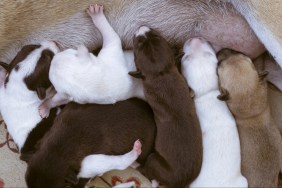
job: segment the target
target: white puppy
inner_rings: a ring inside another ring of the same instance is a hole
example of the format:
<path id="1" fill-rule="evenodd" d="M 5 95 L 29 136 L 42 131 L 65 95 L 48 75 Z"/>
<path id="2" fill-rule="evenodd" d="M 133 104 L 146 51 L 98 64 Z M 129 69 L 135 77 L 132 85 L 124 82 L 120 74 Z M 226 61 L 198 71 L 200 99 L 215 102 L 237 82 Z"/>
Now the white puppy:
<path id="1" fill-rule="evenodd" d="M 187 41 L 184 45 L 184 55 L 182 59 L 182 72 L 189 86 L 194 90 L 195 94 L 194 100 L 203 135 L 203 162 L 200 174 L 194 182 L 189 186 L 194 187 L 247 187 L 248 185 L 246 178 L 241 175 L 241 162 L 239 137 L 235 121 L 225 102 L 218 100 L 217 97 L 220 93 L 218 87 L 218 78 L 216 73 L 217 63 L 217 59 L 214 51 L 210 45 L 203 38 L 194 38 Z"/>
<path id="2" fill-rule="evenodd" d="M 40 106 L 39 111 L 41 117 L 47 117 L 50 109 L 56 106 L 67 103 L 70 101 L 74 101 L 81 104 L 87 103 L 110 104 L 130 98 L 137 97 L 144 99 L 144 96 L 142 84 L 140 80 L 135 79 L 128 75 L 128 72 L 136 69 L 133 60 L 133 52 L 123 52 L 120 38 L 110 25 L 103 13 L 103 6 L 91 5 L 87 11 L 91 17 L 95 25 L 100 31 L 103 37 L 103 47 L 97 57 L 89 52 L 85 46 L 80 46 L 77 50 L 69 49 L 59 53 L 55 56 L 51 64 L 49 75 L 50 79 L 56 90 L 57 94 L 51 99 L 46 101 Z"/>
<path id="3" fill-rule="evenodd" d="M 38 113 L 38 107 L 46 96 L 46 89 L 52 84 L 44 78 L 44 74 L 48 78 L 49 65 L 51 62 L 53 55 L 59 51 L 55 43 L 51 42 L 44 42 L 39 45 L 30 45 L 24 46 L 11 63 L 5 67 L 7 70 L 6 77 L 1 77 L 0 98 L 0 107 L 2 116 L 7 126 L 8 131 L 20 150 L 22 149 L 31 131 L 40 123 L 51 123 L 47 120 L 42 120 Z M 44 125 L 42 128 L 45 130 Z M 26 147 L 32 147 L 31 145 Z M 50 125 L 45 125 L 45 127 Z"/>

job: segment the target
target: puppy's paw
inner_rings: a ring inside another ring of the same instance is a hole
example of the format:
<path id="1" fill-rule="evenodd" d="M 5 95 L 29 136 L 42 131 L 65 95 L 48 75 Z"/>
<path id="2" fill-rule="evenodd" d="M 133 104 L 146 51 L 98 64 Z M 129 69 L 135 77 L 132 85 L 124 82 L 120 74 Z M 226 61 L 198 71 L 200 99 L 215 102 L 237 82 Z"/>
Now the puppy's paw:
<path id="1" fill-rule="evenodd" d="M 140 155 L 142 150 L 141 149 L 142 145 L 140 141 L 138 140 L 136 141 L 135 142 L 133 148 L 134 153 L 138 156 Z"/>
<path id="2" fill-rule="evenodd" d="M 48 107 L 49 106 L 46 106 L 43 102 L 39 107 L 38 109 L 40 117 L 43 119 L 43 118 L 47 118 L 49 116 L 50 110 Z"/>
<path id="3" fill-rule="evenodd" d="M 103 7 L 104 6 L 100 5 L 94 4 L 96 5 L 90 5 L 88 9 L 87 8 L 87 12 L 92 18 L 96 18 L 95 17 L 100 15 L 104 15 L 103 12 Z"/>

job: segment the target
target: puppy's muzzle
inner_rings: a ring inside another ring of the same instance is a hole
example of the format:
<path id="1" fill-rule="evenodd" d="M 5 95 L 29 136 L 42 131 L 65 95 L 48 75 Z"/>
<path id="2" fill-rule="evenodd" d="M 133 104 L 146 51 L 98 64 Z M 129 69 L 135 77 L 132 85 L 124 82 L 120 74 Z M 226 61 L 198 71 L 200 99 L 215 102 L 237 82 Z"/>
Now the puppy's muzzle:
<path id="1" fill-rule="evenodd" d="M 146 36 L 146 33 L 150 31 L 150 28 L 146 26 L 142 26 L 136 31 L 135 36 L 135 37 L 142 36 Z"/>

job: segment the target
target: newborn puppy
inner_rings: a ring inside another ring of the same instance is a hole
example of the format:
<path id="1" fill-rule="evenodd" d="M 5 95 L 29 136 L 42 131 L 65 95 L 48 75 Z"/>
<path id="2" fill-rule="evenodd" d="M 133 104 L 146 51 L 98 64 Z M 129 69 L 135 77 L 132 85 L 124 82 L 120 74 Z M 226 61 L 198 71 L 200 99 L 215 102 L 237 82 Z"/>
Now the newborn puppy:
<path id="1" fill-rule="evenodd" d="M 88 178 L 96 175 L 100 175 L 109 170 L 116 169 L 124 169 L 134 162 L 140 153 L 141 142 L 142 144 L 142 152 L 138 159 L 141 164 L 152 151 L 154 142 L 155 123 L 152 111 L 148 104 L 137 98 L 119 102 L 114 105 L 109 105 L 87 104 L 83 105 L 74 103 L 69 103 L 57 117 L 52 128 L 41 141 L 40 150 L 37 151 L 30 160 L 26 174 L 26 181 L 29 188 L 47 188 L 52 187 L 56 188 L 73 187 L 78 185 L 83 186 L 78 180 L 79 177 Z M 121 155 L 121 156 L 105 156 L 99 154 L 113 155 Z M 135 142 L 135 147 L 132 149 L 132 144 Z M 130 150 L 133 150 L 127 154 L 122 155 Z M 138 139 L 140 141 L 134 142 Z"/>
<path id="2" fill-rule="evenodd" d="M 203 162 L 200 174 L 194 182 L 189 186 L 194 187 L 247 187 L 248 185 L 246 178 L 242 176 L 241 171 L 240 141 L 235 121 L 226 104 L 223 102 L 217 99 L 217 97 L 220 93 L 218 87 L 218 78 L 216 73 L 217 63 L 216 55 L 209 43 L 202 38 L 193 38 L 184 43 L 184 55 L 181 62 L 182 68 L 182 72 L 189 86 L 191 87 L 195 94 L 194 100 L 202 131 L 203 137 Z"/>
<path id="3" fill-rule="evenodd" d="M 143 25 L 136 33 L 134 39 L 134 52 L 137 71 L 129 74 L 137 78 L 142 78 L 145 97 L 153 110 L 157 128 L 157 132 L 155 144 L 155 151 L 148 158 L 143 168 L 140 169 L 148 178 L 156 180 L 165 185 L 173 187 L 183 187 L 193 181 L 198 175 L 200 171 L 202 162 L 202 136 L 198 120 L 195 111 L 193 101 L 190 96 L 189 89 L 184 79 L 178 71 L 175 63 L 173 54 L 166 40 L 155 31 Z"/>
<path id="4" fill-rule="evenodd" d="M 1 64 L 6 70 L 6 76 L 2 77 L 0 91 L 0 107 L 2 116 L 7 126 L 8 131 L 17 145 L 21 152 L 21 159 L 27 161 L 30 155 L 33 151 L 37 142 L 51 126 L 56 114 L 56 110 L 53 110 L 52 114 L 48 119 L 42 120 L 38 113 L 38 108 L 42 101 L 40 101 L 46 97 L 46 90 L 51 84 L 48 78 L 48 74 L 51 61 L 53 57 L 58 51 L 56 44 L 52 42 L 45 42 L 38 45 L 25 45 L 9 65 L 1 63 Z"/>
<path id="5" fill-rule="evenodd" d="M 242 166 L 242 172 L 248 180 L 250 187 L 276 187 L 282 159 L 282 144 L 281 137 L 271 115 L 267 94 L 267 84 L 264 78 L 266 76 L 266 72 L 258 73 L 255 68 L 250 58 L 240 53 L 226 49 L 224 49 L 218 53 L 219 64 L 218 71 L 219 81 L 222 93 L 219 98 L 226 101 L 237 122 L 241 144 Z"/>
<path id="6" fill-rule="evenodd" d="M 71 49 L 58 53 L 54 58 L 51 64 L 49 76 L 52 83 L 58 93 L 52 98 L 46 101 L 40 106 L 39 110 L 41 117 L 47 117 L 51 108 L 72 101 L 82 104 L 88 103 L 105 104 L 112 104 L 118 101 L 125 100 L 132 97 L 138 97 L 144 99 L 142 83 L 128 76 L 128 72 L 135 69 L 132 56 L 132 52 L 123 52 L 120 38 L 110 25 L 103 13 L 103 6 L 91 5 L 87 11 L 91 17 L 95 25 L 100 31 L 103 37 L 103 46 L 97 57 L 93 54 L 89 53 L 85 46 L 81 46 L 76 50 Z M 127 61 L 126 57 L 131 58 L 131 61 Z"/>

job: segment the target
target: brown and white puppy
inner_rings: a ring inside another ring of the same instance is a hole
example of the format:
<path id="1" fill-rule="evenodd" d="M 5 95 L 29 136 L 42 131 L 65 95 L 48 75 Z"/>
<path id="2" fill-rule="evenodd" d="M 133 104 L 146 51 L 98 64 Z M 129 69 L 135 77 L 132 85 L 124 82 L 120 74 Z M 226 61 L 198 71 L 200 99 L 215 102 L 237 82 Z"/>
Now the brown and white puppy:
<path id="1" fill-rule="evenodd" d="M 165 185 L 173 187 L 183 187 L 193 181 L 198 175 L 200 171 L 202 162 L 202 135 L 198 119 L 195 110 L 194 102 L 190 96 L 189 89 L 184 79 L 178 71 L 174 59 L 172 52 L 166 40 L 157 32 L 143 25 L 136 33 L 134 40 L 134 49 L 135 61 L 138 71 L 129 74 L 137 78 L 142 78 L 145 97 L 153 110 L 157 127 L 157 132 L 155 144 L 155 152 L 150 155 L 141 171 L 150 179 L 154 179 Z"/>
<path id="2" fill-rule="evenodd" d="M 1 77 L 4 80 L 0 80 L 1 84 L 0 89 L 0 107 L 2 116 L 7 126 L 8 131 L 19 148 L 21 152 L 21 159 L 28 161 L 30 155 L 34 152 L 37 141 L 48 131 L 56 115 L 56 110 L 54 109 L 51 114 L 52 114 L 49 118 L 42 120 L 38 112 L 38 108 L 42 101 L 41 100 L 46 98 L 51 93 L 46 91 L 51 85 L 51 83 L 48 78 L 49 69 L 52 58 L 58 52 L 58 48 L 54 42 L 44 42 L 39 45 L 27 45 L 23 47 L 9 65 L 1 64 L 6 69 Z"/>
<path id="3" fill-rule="evenodd" d="M 218 57 L 219 62 L 218 69 L 219 83 L 222 93 L 218 98 L 225 101 L 236 119 L 241 143 L 242 166 L 242 173 L 247 179 L 250 187 L 277 187 L 277 180 L 281 165 L 282 155 L 282 143 L 281 136 L 275 124 L 271 114 L 267 94 L 267 84 L 264 78 L 266 76 L 266 72 L 258 73 L 250 58 L 240 53 L 226 49 L 219 52 Z"/>
<path id="4" fill-rule="evenodd" d="M 84 177 L 85 171 L 96 169 L 104 169 L 108 167 L 107 161 L 111 161 L 100 157 L 96 162 L 86 158 L 86 165 L 84 158 L 95 154 L 118 155 L 122 155 L 131 150 L 134 142 L 139 139 L 142 144 L 142 152 L 137 161 L 142 164 L 147 157 L 152 151 L 154 143 L 155 133 L 155 124 L 152 110 L 148 104 L 139 99 L 129 99 L 129 100 L 118 102 L 114 105 L 108 105 L 88 104 L 82 105 L 74 103 L 68 103 L 57 117 L 52 128 L 41 141 L 40 149 L 34 154 L 29 162 L 26 174 L 26 181 L 29 188 L 63 188 L 67 186 L 72 187 L 84 187 L 85 181 L 78 181 L 80 177 Z M 126 163 L 127 158 L 114 159 L 121 165 Z M 92 168 L 87 169 L 87 165 Z"/>

